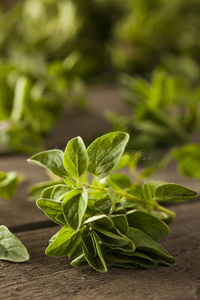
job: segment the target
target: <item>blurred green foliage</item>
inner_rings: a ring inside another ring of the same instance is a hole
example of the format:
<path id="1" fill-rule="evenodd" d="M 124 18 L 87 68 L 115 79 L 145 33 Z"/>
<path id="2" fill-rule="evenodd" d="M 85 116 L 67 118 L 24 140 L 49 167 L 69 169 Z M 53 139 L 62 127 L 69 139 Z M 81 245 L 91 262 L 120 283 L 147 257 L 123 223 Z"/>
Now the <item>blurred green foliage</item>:
<path id="1" fill-rule="evenodd" d="M 177 149 L 172 151 L 172 154 L 178 164 L 178 168 L 179 172 L 185 176 L 199 179 L 200 177 L 200 145 L 198 144 L 189 144 Z"/>
<path id="2" fill-rule="evenodd" d="M 177 77 L 170 75 L 166 72 L 158 68 L 152 74 L 151 83 L 142 77 L 134 77 L 124 74 L 120 75 L 120 81 L 124 91 L 125 100 L 132 110 L 132 114 L 130 117 L 124 116 L 120 116 L 112 112 L 107 112 L 107 117 L 113 126 L 115 130 L 126 130 L 132 137 L 130 141 L 129 146 L 134 149 L 151 149 L 157 146 L 171 146 L 185 143 L 190 139 L 193 133 L 199 129 L 200 103 L 200 85 L 195 88 L 181 80 Z"/>
<path id="3" fill-rule="evenodd" d="M 114 115 L 110 117 L 117 126 L 132 133 L 137 133 L 135 144 L 145 143 L 146 148 L 161 144 L 174 144 L 174 141 L 187 141 L 189 135 L 196 127 L 197 112 L 194 107 L 196 102 L 198 91 L 193 91 L 187 82 L 196 83 L 200 76 L 198 68 L 200 44 L 199 40 L 200 22 L 199 16 L 200 8 L 198 0 L 176 0 L 172 1 L 162 0 L 147 1 L 143 0 L 112 0 L 73 0 L 27 0 L 18 2 L 8 10 L 0 3 L 0 142 L 8 149 L 19 152 L 35 152 L 42 148 L 44 137 L 55 125 L 61 113 L 65 108 L 65 103 L 70 102 L 81 108 L 86 108 L 86 93 L 85 83 L 92 84 L 99 82 L 106 84 L 115 82 L 117 74 L 122 71 L 146 76 L 155 66 L 160 65 L 166 70 L 180 78 L 180 82 L 161 74 L 155 76 L 151 87 L 141 79 L 137 79 L 136 87 L 132 88 L 134 97 L 129 102 L 133 108 L 137 111 L 133 121 L 128 118 L 117 120 Z M 175 106 L 182 114 L 173 116 L 173 120 L 167 116 Z M 123 82 L 127 87 L 130 83 L 129 77 L 124 77 Z M 22 78 L 28 83 L 23 93 Z M 17 112 L 18 101 L 21 103 L 20 113 Z M 22 94 L 25 100 L 17 100 Z M 16 92 L 21 85 L 21 92 Z M 164 97 L 162 101 L 157 98 Z"/>
<path id="4" fill-rule="evenodd" d="M 0 171 L 0 198 L 7 199 L 11 198 L 14 194 L 17 188 L 19 181 L 19 177 L 17 173 L 13 171 L 7 173 L 3 172 Z"/>
<path id="5" fill-rule="evenodd" d="M 181 56 L 188 57 L 198 61 L 200 46 L 199 38 L 200 24 L 199 17 L 200 9 L 198 0 L 176 0 L 172 1 L 162 0 L 147 1 L 143 0 L 115 0 L 111 1 L 105 0 L 59 0 L 28 0 L 20 2 L 13 8 L 7 11 L 0 9 L 1 22 L 0 49 L 1 56 L 22 70 L 36 77 L 44 75 L 49 63 L 55 60 L 63 60 L 75 51 L 76 55 L 76 62 L 69 72 L 86 79 L 108 72 L 124 71 L 145 73 L 158 64 L 166 65 L 166 62 Z"/>
<path id="6" fill-rule="evenodd" d="M 125 0 L 124 7 L 125 12 L 122 18 L 118 19 L 113 30 L 113 35 L 110 44 L 110 50 L 112 54 L 112 60 L 116 67 L 122 70 L 140 72 L 144 72 L 149 71 L 158 64 L 165 64 L 165 60 L 172 56 L 188 56 L 193 58 L 199 62 L 199 56 L 200 44 L 199 40 L 200 22 L 199 18 L 200 10 L 199 0 L 175 0 L 171 1 L 165 0 L 153 0 L 149 1 L 143 0 Z"/>
<path id="7" fill-rule="evenodd" d="M 3 145 L 9 149 L 16 152 L 33 153 L 36 149 L 41 150 L 43 147 L 43 137 L 52 127 L 58 118 L 61 112 L 61 102 L 56 98 L 48 97 L 42 86 L 37 85 L 37 83 L 33 84 L 29 78 L 22 75 L 20 77 L 14 68 L 6 66 L 2 66 L 0 70 L 0 140 Z"/>
<path id="8" fill-rule="evenodd" d="M 110 65 L 108 51 L 106 48 L 106 44 L 111 34 L 111 30 L 114 23 L 122 14 L 122 5 L 120 1 L 116 0 L 111 3 L 106 0 L 100 1 L 62 0 L 58 1 L 52 0 L 27 0 L 20 3 L 12 9 L 1 15 L 1 27 L 2 31 L 0 43 L 1 55 L 9 62 L 16 65 L 22 71 L 34 77 L 45 76 L 46 70 L 52 62 L 63 62 L 64 66 L 68 68 L 68 75 L 86 78 L 96 75 L 108 69 Z M 70 62 L 67 57 L 73 53 L 73 58 Z"/>

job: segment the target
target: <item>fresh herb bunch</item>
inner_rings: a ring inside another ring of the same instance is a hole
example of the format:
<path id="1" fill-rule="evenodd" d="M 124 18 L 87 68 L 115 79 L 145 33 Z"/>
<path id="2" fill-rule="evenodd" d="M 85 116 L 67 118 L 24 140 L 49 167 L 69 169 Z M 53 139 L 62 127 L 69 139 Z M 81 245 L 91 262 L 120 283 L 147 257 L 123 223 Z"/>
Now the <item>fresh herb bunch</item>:
<path id="1" fill-rule="evenodd" d="M 171 233 L 166 223 L 172 221 L 175 215 L 172 211 L 160 205 L 159 202 L 166 201 L 175 202 L 197 197 L 197 193 L 184 187 L 174 184 L 164 184 L 153 187 L 149 184 L 132 184 L 130 178 L 122 174 L 112 173 L 125 165 L 127 159 L 123 154 L 130 136 L 124 132 L 113 132 L 97 138 L 87 149 L 82 139 L 77 137 L 69 141 L 64 152 L 56 149 L 42 152 L 31 157 L 28 162 L 41 166 L 48 169 L 63 180 L 62 184 L 58 184 L 45 188 L 37 201 L 37 205 L 49 218 L 62 227 L 60 231 L 51 238 L 46 254 L 53 256 L 68 256 L 72 261 L 72 266 L 80 266 L 88 264 L 94 269 L 101 272 L 107 272 L 107 266 L 115 266 L 129 268 L 134 268 L 139 265 L 145 267 L 155 267 L 158 261 L 170 265 L 175 264 L 175 259 L 156 241 Z"/>
<path id="2" fill-rule="evenodd" d="M 21 243 L 19 239 L 12 234 L 6 226 L 2 225 L 0 225 L 0 260 L 5 260 L 13 262 L 23 262 L 29 260 L 29 254 L 27 250 L 23 244 Z M 0 198 L 7 199 L 13 196 L 16 190 L 19 180 L 18 176 L 16 172 L 10 172 L 8 173 L 0 172 Z"/>
<path id="3" fill-rule="evenodd" d="M 125 100 L 133 111 L 132 116 L 120 116 L 112 112 L 108 112 L 106 116 L 112 125 L 114 130 L 121 130 L 129 132 L 134 138 L 130 140 L 129 147 L 133 149 L 151 149 L 157 146 L 171 146 L 185 143 L 190 139 L 192 135 L 199 127 L 200 105 L 200 92 L 199 87 L 194 88 L 186 85 L 184 81 L 167 73 L 161 69 L 155 69 L 152 75 L 152 82 L 150 83 L 145 79 L 141 77 L 131 77 L 125 74 L 120 76 L 120 80 L 124 93 Z"/>

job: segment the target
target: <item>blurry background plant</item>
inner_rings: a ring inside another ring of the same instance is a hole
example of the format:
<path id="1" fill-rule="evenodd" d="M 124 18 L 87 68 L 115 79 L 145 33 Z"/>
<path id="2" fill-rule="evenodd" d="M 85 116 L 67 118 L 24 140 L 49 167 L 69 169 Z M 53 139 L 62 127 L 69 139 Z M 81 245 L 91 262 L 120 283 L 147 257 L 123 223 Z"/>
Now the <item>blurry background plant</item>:
<path id="1" fill-rule="evenodd" d="M 122 17 L 118 19 L 113 30 L 113 35 L 110 44 L 110 50 L 112 54 L 112 60 L 114 65 L 118 68 L 124 71 L 144 72 L 151 71 L 153 67 L 159 64 L 166 64 L 166 58 L 174 57 L 182 55 L 191 57 L 197 61 L 199 60 L 199 55 L 200 45 L 198 37 L 200 28 L 200 23 L 199 18 L 200 8 L 198 0 L 176 0 L 172 1 L 162 0 L 154 0 L 150 1 L 140 0 L 126 0 L 124 3 L 124 13 Z"/>
<path id="2" fill-rule="evenodd" d="M 2 57 L 13 64 L 17 65 L 19 69 L 35 77 L 45 75 L 48 64 L 56 59 L 64 60 L 67 56 L 75 51 L 75 56 L 70 63 L 76 62 L 71 73 L 84 78 L 95 76 L 118 71 L 126 71 L 132 73 L 145 73 L 151 71 L 153 67 L 161 64 L 165 66 L 174 59 L 182 57 L 186 58 L 184 65 L 188 64 L 187 58 L 199 62 L 199 53 L 200 47 L 199 36 L 200 24 L 199 17 L 200 9 L 198 0 L 175 0 L 171 2 L 164 0 L 147 1 L 143 0 L 126 1 L 115 0 L 111 2 L 107 0 L 87 0 L 83 2 L 79 0 L 63 0 L 59 1 L 51 0 L 27 0 L 25 1 L 15 1 L 19 3 L 9 10 L 1 9 L 1 36 L 0 41 Z"/>
<path id="3" fill-rule="evenodd" d="M 134 117 L 116 118 L 113 114 L 109 117 L 115 128 L 128 131 L 136 136 L 134 143 L 129 145 L 135 148 L 145 145 L 145 149 L 154 147 L 161 144 L 185 143 L 191 135 L 197 128 L 197 121 L 199 113 L 196 107 L 199 96 L 199 88 L 195 88 L 200 76 L 199 65 L 199 55 L 200 45 L 199 38 L 200 22 L 199 17 L 200 9 L 198 0 L 175 0 L 171 2 L 164 0 L 147 1 L 143 0 L 110 0 L 59 0 L 27 0 L 25 1 L 11 1 L 16 4 L 6 8 L 8 1 L 3 1 L 0 6 L 0 142 L 8 149 L 19 152 L 36 152 L 43 147 L 44 136 L 49 133 L 61 115 L 67 102 L 71 102 L 80 108 L 86 108 L 86 85 L 101 83 L 106 84 L 114 84 L 118 75 L 122 71 L 135 76 L 142 75 L 146 79 L 132 79 L 128 76 L 123 75 L 120 80 L 129 92 L 127 100 L 133 109 Z M 165 71 L 154 71 L 152 78 L 152 84 L 148 84 L 149 75 L 158 64 Z M 173 114 L 173 118 L 168 117 L 168 113 Z"/>
<path id="4" fill-rule="evenodd" d="M 110 122 L 115 130 L 124 130 L 130 133 L 132 137 L 129 144 L 131 149 L 151 149 L 160 146 L 171 146 L 185 143 L 189 141 L 194 133 L 199 129 L 200 103 L 200 86 L 196 86 L 195 88 L 178 77 L 170 75 L 165 71 L 158 68 L 153 71 L 152 76 L 151 83 L 142 77 L 132 77 L 126 74 L 122 74 L 119 79 L 124 93 L 124 99 L 130 107 L 132 111 L 132 115 L 130 117 L 117 115 L 111 111 L 106 114 L 107 118 Z"/>

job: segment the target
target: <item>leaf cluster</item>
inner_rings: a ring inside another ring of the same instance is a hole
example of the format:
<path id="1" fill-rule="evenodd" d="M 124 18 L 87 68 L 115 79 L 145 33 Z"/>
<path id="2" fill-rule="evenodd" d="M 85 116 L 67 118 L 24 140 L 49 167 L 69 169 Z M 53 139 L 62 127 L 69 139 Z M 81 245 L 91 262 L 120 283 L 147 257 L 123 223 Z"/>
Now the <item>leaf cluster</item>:
<path id="1" fill-rule="evenodd" d="M 130 136 L 124 132 L 113 132 L 97 138 L 87 149 L 82 139 L 77 137 L 69 141 L 64 152 L 56 149 L 41 152 L 31 157 L 28 161 L 32 163 L 48 169 L 54 174 L 62 178 L 62 183 L 45 187 L 36 203 L 39 208 L 53 221 L 62 227 L 57 234 L 52 237 L 46 250 L 46 254 L 52 256 L 68 256 L 72 261 L 72 266 L 80 266 L 88 264 L 94 269 L 101 272 L 107 272 L 107 266 L 115 266 L 127 268 L 134 268 L 138 266 L 149 267 L 155 267 L 158 261 L 171 266 L 176 261 L 157 241 L 169 234 L 170 230 L 166 224 L 172 221 L 176 214 L 159 204 L 163 202 L 174 202 L 197 197 L 197 193 L 184 187 L 174 184 L 165 184 L 154 186 L 150 184 L 133 184 L 127 176 L 120 173 L 112 173 L 124 165 L 124 151 Z"/>

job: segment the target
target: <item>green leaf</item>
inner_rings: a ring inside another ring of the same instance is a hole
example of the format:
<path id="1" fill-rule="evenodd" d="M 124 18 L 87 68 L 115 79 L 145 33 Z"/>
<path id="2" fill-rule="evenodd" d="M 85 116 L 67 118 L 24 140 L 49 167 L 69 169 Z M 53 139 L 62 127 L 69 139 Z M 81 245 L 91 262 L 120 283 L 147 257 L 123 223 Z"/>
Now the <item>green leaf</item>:
<path id="1" fill-rule="evenodd" d="M 87 260 L 85 258 L 84 254 L 81 254 L 81 255 L 74 259 L 71 263 L 72 266 L 77 267 L 83 266 L 88 264 Z"/>
<path id="2" fill-rule="evenodd" d="M 61 213 L 57 215 L 56 214 L 55 219 L 60 225 L 67 226 L 66 220 L 65 219 L 63 213 Z"/>
<path id="3" fill-rule="evenodd" d="M 151 187 L 148 183 L 144 183 L 143 187 L 143 191 L 144 197 L 146 200 L 153 200 L 152 193 L 152 191 Z"/>
<path id="4" fill-rule="evenodd" d="M 185 176 L 196 178 L 200 178 L 200 145 L 196 144 L 189 144 L 177 150 L 173 151 L 173 155 L 176 160 L 177 160 L 178 164 L 178 168 L 181 174 L 182 174 Z"/>
<path id="5" fill-rule="evenodd" d="M 121 233 L 119 229 L 117 227 L 113 227 L 113 228 L 109 230 L 114 234 L 119 236 L 128 241 L 125 245 L 122 245 L 118 244 L 110 246 L 108 245 L 110 248 L 117 250 L 116 251 L 120 250 L 124 252 L 125 253 L 129 252 L 133 252 L 135 250 L 135 246 L 133 242 L 125 235 Z"/>
<path id="6" fill-rule="evenodd" d="M 171 233 L 167 225 L 162 221 L 160 219 L 145 212 L 135 210 L 133 211 L 129 211 L 126 215 L 128 222 L 130 227 L 133 227 L 138 229 L 142 231 L 148 235 L 156 241 L 163 238 Z"/>
<path id="7" fill-rule="evenodd" d="M 100 212 L 105 214 L 109 214 L 111 212 L 113 204 L 112 200 L 110 198 L 106 198 L 104 199 L 96 200 L 93 205 L 94 208 Z"/>
<path id="8" fill-rule="evenodd" d="M 58 232 L 56 236 L 47 248 L 45 252 L 47 254 L 45 255 L 54 256 L 64 256 L 68 254 L 69 250 L 69 246 L 71 239 L 76 233 L 76 231 L 75 231 L 70 228 L 65 226 Z"/>
<path id="9" fill-rule="evenodd" d="M 155 172 L 155 168 L 153 167 L 148 167 L 144 169 L 140 172 L 140 177 L 144 179 L 149 177 L 153 175 Z"/>
<path id="10" fill-rule="evenodd" d="M 133 269 L 137 268 L 137 264 L 131 263 L 123 263 L 110 261 L 106 261 L 106 262 L 109 266 L 122 268 Z"/>
<path id="11" fill-rule="evenodd" d="M 102 254 L 100 246 L 98 242 L 98 240 L 95 235 L 92 235 L 93 237 L 96 252 L 96 256 L 94 257 L 90 255 L 88 250 L 85 244 L 82 244 L 82 245 L 84 256 L 90 266 L 97 271 L 102 272 L 107 272 L 107 269 L 105 261 Z"/>
<path id="12" fill-rule="evenodd" d="M 51 199 L 51 195 L 53 190 L 55 186 L 51 186 L 47 187 L 43 190 L 41 194 L 41 198 L 50 199 Z"/>
<path id="13" fill-rule="evenodd" d="M 131 252 L 126 252 L 124 256 L 127 258 L 128 257 L 135 263 L 144 267 L 155 267 L 157 264 L 155 260 L 145 254 L 138 251 L 135 251 Z M 122 254 L 124 253 L 122 252 L 121 252 Z"/>
<path id="14" fill-rule="evenodd" d="M 81 137 L 76 137 L 68 142 L 64 154 L 64 166 L 68 173 L 72 176 L 77 179 L 87 170 L 88 166 L 88 157 L 85 145 Z"/>
<path id="15" fill-rule="evenodd" d="M 113 132 L 115 133 L 110 133 L 102 136 L 98 138 L 89 146 L 87 150 L 89 159 L 88 172 L 92 174 L 100 179 L 102 179 L 111 173 L 115 169 L 119 162 L 124 152 L 127 143 L 129 139 L 129 134 L 122 132 Z"/>
<path id="16" fill-rule="evenodd" d="M 68 257 L 71 259 L 73 259 L 78 256 L 82 253 L 82 238 L 80 230 L 79 233 L 78 231 L 75 235 L 74 234 L 70 240 L 69 248 L 68 253 Z"/>
<path id="17" fill-rule="evenodd" d="M 65 184 L 71 187 L 75 188 L 77 184 L 77 182 L 71 178 L 69 177 L 64 177 L 63 180 Z"/>
<path id="18" fill-rule="evenodd" d="M 17 81 L 16 84 L 14 95 L 12 112 L 11 113 L 10 117 L 12 121 L 17 122 L 18 122 L 22 119 L 24 111 L 25 103 L 29 101 L 26 100 L 28 100 L 30 92 L 30 82 L 28 78 L 24 76 L 20 76 Z"/>
<path id="19" fill-rule="evenodd" d="M 62 184 L 61 184 L 54 186 L 54 187 L 51 193 L 51 198 L 54 200 L 61 201 L 65 196 L 71 189 L 69 186 Z"/>
<path id="20" fill-rule="evenodd" d="M 166 264 L 171 265 L 175 263 L 175 259 L 160 245 L 157 243 L 150 237 L 146 234 L 140 230 L 135 228 L 130 227 L 128 233 L 127 232 L 127 237 L 133 242 L 136 247 L 136 249 L 140 251 L 144 251 L 148 253 L 152 253 L 152 255 L 156 255 L 157 259 L 160 260 Z"/>
<path id="21" fill-rule="evenodd" d="M 26 248 L 25 247 L 18 238 L 13 235 L 8 229 L 8 228 L 2 225 L 0 227 L 0 260 L 5 260 L 13 262 L 24 262 L 29 260 L 29 254 Z"/>
<path id="22" fill-rule="evenodd" d="M 113 252 L 111 251 L 107 251 L 104 256 L 107 263 L 107 260 L 110 265 L 115 265 L 112 263 L 126 264 L 128 268 L 128 266 L 136 267 L 136 264 L 145 267 L 154 267 L 156 266 L 156 262 L 151 258 L 146 255 L 139 252 L 138 251 L 130 252 L 129 255 L 125 255 L 121 253 L 118 251 Z"/>
<path id="23" fill-rule="evenodd" d="M 109 229 L 113 227 L 114 225 L 113 221 L 107 216 L 105 215 L 98 215 L 87 219 L 84 223 L 85 224 L 94 224 L 105 229 Z"/>
<path id="24" fill-rule="evenodd" d="M 111 187 L 109 187 L 108 192 L 109 195 L 112 202 L 111 208 L 109 212 L 110 215 L 115 209 L 115 204 L 117 201 L 117 196 L 113 188 Z"/>
<path id="25" fill-rule="evenodd" d="M 90 231 L 86 233 L 83 232 L 82 235 L 82 244 L 84 247 L 85 251 L 87 251 L 90 256 L 95 257 L 97 254 L 96 247 L 94 239 L 94 236 L 93 236 L 91 231 Z"/>
<path id="26" fill-rule="evenodd" d="M 6 178 L 7 176 L 7 174 L 3 172 L 0 172 L 0 182 Z"/>
<path id="27" fill-rule="evenodd" d="M 123 234 L 126 234 L 128 230 L 128 224 L 127 219 L 125 215 L 111 215 L 110 217 L 113 222 L 115 227 Z"/>
<path id="28" fill-rule="evenodd" d="M 68 193 L 65 197 L 63 201 L 63 205 L 62 207 L 64 216 L 67 223 L 73 230 L 78 231 L 82 223 L 83 217 L 87 207 L 88 196 L 87 192 L 83 187 L 82 190 L 73 190 L 69 192 Z"/>
<path id="29" fill-rule="evenodd" d="M 60 181 L 55 181 L 49 180 L 51 181 L 47 181 L 36 184 L 32 186 L 29 192 L 29 196 L 28 200 L 31 201 L 35 201 L 39 198 L 42 198 L 42 196 L 41 196 L 44 189 L 48 187 L 54 186 L 60 183 Z"/>
<path id="30" fill-rule="evenodd" d="M 135 183 L 137 184 L 134 184 L 131 188 L 126 191 L 128 193 L 133 195 L 138 198 L 142 200 L 144 200 L 144 195 L 142 185 L 139 183 Z"/>
<path id="31" fill-rule="evenodd" d="M 119 263 L 119 264 L 123 263 L 127 264 L 131 264 L 131 260 L 127 257 L 127 258 L 124 256 L 119 254 L 119 253 L 111 251 L 107 251 L 104 255 L 105 260 L 109 262 L 108 263 L 113 265 L 113 263 Z M 136 267 L 134 263 L 133 262 L 133 266 Z"/>
<path id="32" fill-rule="evenodd" d="M 65 169 L 63 163 L 63 159 L 64 155 L 62 151 L 61 150 L 53 149 L 55 150 L 50 150 L 44 151 L 32 156 L 32 157 L 27 160 L 28 162 L 33 164 L 38 165 L 45 168 L 50 170 L 51 172 L 60 177 L 64 177 L 69 175 Z"/>
<path id="33" fill-rule="evenodd" d="M 115 168 L 114 171 L 115 169 L 115 171 L 120 169 L 129 165 L 130 158 L 129 154 L 124 154 L 121 158 L 118 164 Z"/>
<path id="34" fill-rule="evenodd" d="M 98 236 L 102 242 L 111 247 L 113 246 L 120 247 L 121 247 L 129 243 L 129 240 L 125 237 L 121 237 L 123 236 L 114 233 L 110 231 L 109 231 L 97 226 L 94 226 L 93 229 Z"/>
<path id="35" fill-rule="evenodd" d="M 108 178 L 109 182 L 113 183 L 119 187 L 123 189 L 130 188 L 132 185 L 132 183 L 128 176 L 127 176 L 123 174 L 112 174 L 108 176 Z"/>
<path id="36" fill-rule="evenodd" d="M 194 191 L 180 185 L 171 183 L 172 184 L 164 184 L 157 186 L 154 190 L 154 200 L 160 202 L 170 201 L 171 202 L 177 202 L 198 197 L 198 194 Z"/>
<path id="37" fill-rule="evenodd" d="M 5 199 L 11 198 L 14 194 L 17 188 L 18 182 L 18 176 L 16 172 L 10 172 L 6 174 L 6 177 L 0 181 L 0 197 L 4 198 Z"/>
<path id="38" fill-rule="evenodd" d="M 36 203 L 39 208 L 44 211 L 44 212 L 47 216 L 49 218 L 55 222 L 56 223 L 60 225 L 62 225 L 63 224 L 56 220 L 57 215 L 59 215 L 62 211 L 62 203 L 60 201 L 56 201 L 47 199 L 40 198 L 42 199 L 38 199 Z"/>

